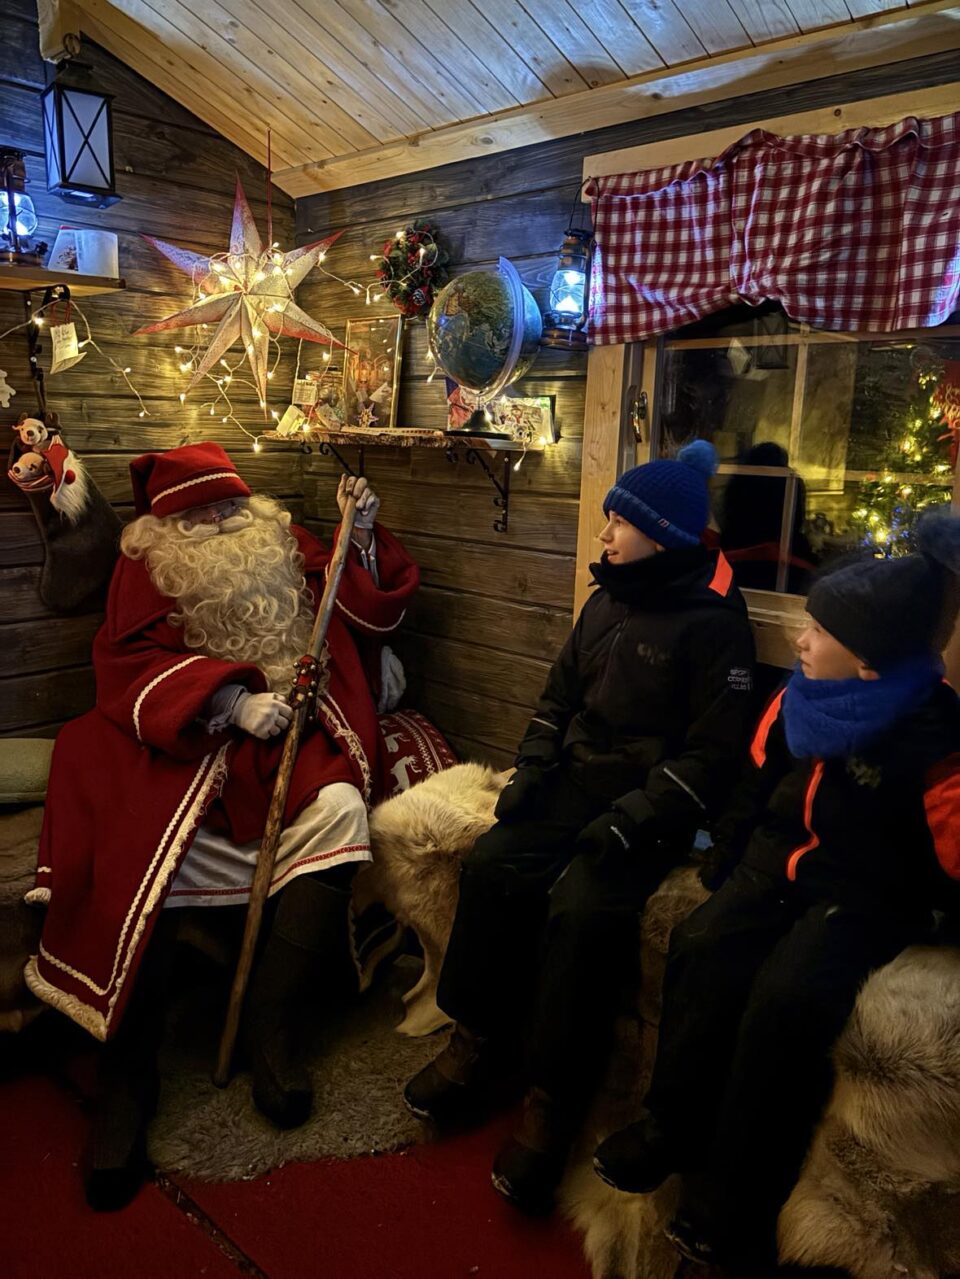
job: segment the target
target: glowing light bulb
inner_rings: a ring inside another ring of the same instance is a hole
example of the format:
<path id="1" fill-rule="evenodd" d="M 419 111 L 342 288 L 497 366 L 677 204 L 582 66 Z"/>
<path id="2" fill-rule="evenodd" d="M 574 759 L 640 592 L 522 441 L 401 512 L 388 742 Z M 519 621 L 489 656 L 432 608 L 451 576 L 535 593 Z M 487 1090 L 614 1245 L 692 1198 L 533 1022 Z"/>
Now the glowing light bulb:
<path id="1" fill-rule="evenodd" d="M 138 417 L 142 419 L 146 416 L 146 414 L 145 410 L 141 410 L 138 415 Z"/>
<path id="2" fill-rule="evenodd" d="M 261 452 L 261 446 L 260 442 L 259 437 L 253 441 L 253 451 L 257 453 Z"/>
<path id="3" fill-rule="evenodd" d="M 178 398 L 181 404 L 185 404 L 186 394 L 181 392 Z"/>

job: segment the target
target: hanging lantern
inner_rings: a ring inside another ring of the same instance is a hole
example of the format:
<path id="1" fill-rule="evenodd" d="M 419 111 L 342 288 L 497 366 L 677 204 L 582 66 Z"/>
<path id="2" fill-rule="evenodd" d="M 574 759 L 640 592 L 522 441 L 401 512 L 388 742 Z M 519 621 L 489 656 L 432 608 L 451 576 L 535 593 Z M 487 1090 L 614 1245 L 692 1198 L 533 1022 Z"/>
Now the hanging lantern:
<path id="1" fill-rule="evenodd" d="M 26 177 L 23 152 L 11 150 L 0 151 L 0 237 L 5 242 L 0 250 L 0 260 L 17 264 L 38 265 L 46 246 L 29 247 L 28 238 L 37 229 L 38 219 L 32 199 L 25 193 Z"/>
<path id="2" fill-rule="evenodd" d="M 567 230 L 559 255 L 558 263 L 550 285 L 548 307 L 544 314 L 543 344 L 552 347 L 586 347 L 587 340 L 583 330 L 587 317 L 588 295 L 592 233 L 588 228 L 571 228 Z"/>
<path id="3" fill-rule="evenodd" d="M 106 208 L 120 199 L 115 190 L 112 126 L 112 96 L 95 90 L 90 84 L 65 79 L 58 68 L 58 76 L 41 95 L 48 190 L 68 202 L 95 208 Z"/>

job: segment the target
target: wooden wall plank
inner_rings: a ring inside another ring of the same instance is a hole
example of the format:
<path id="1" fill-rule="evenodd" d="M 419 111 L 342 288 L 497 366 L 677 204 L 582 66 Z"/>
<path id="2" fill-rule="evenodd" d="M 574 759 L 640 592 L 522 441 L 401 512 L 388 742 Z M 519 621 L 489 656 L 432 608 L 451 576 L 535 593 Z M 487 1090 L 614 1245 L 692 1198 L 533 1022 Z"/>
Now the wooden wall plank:
<path id="1" fill-rule="evenodd" d="M 190 341 L 185 333 L 133 339 L 131 329 L 179 309 L 190 286 L 140 235 L 146 230 L 207 252 L 227 247 L 236 172 L 242 176 L 255 215 L 264 227 L 266 172 L 249 158 L 105 52 L 85 42 L 84 52 L 101 87 L 114 93 L 116 157 L 121 202 L 104 211 L 77 210 L 45 192 L 38 106 L 43 74 L 36 55 L 36 16 L 20 11 L 21 0 L 0 0 L 0 12 L 17 10 L 5 28 L 22 56 L 22 73 L 10 79 L 10 47 L 6 42 L 0 60 L 0 114 L 5 120 L 4 142 L 28 150 L 28 168 L 45 238 L 51 240 L 60 224 L 102 227 L 117 232 L 128 290 L 83 300 L 81 304 L 104 351 L 128 367 L 146 395 L 151 417 L 139 419 L 137 401 L 96 351 L 68 373 L 47 379 L 48 405 L 60 413 L 67 439 L 125 520 L 132 515 L 128 462 L 138 453 L 212 437 L 234 452 L 239 468 L 255 485 L 282 494 L 302 518 L 300 499 L 302 455 L 256 456 L 243 433 L 199 412 L 199 399 L 181 408 L 177 398 L 184 381 L 172 346 Z M 97 612 L 58 618 L 40 602 L 38 590 L 44 548 L 25 497 L 4 478 L 0 492 L 0 733 L 52 735 L 63 721 L 92 705 L 91 643 L 101 619 Z M 0 341 L 0 362 L 18 393 L 0 413 L 0 430 L 5 431 L 20 411 L 35 408 L 22 331 Z M 292 201 L 274 190 L 273 207 L 277 238 L 292 246 L 294 225 Z M 0 333 L 23 320 L 22 299 L 15 293 L 0 292 Z M 255 424 L 262 421 L 252 396 L 241 391 L 236 402 Z M 293 346 L 278 371 L 288 386 L 293 369 Z M 50 353 L 44 348 L 40 362 L 47 368 Z"/>

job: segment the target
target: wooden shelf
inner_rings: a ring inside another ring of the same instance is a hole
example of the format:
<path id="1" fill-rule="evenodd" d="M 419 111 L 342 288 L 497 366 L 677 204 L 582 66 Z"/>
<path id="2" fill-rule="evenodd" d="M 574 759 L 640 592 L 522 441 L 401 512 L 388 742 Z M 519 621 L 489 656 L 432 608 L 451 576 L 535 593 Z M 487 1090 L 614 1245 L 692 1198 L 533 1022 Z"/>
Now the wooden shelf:
<path id="1" fill-rule="evenodd" d="M 71 294 L 76 297 L 101 294 L 125 288 L 125 280 L 107 277 L 91 276 L 69 271 L 50 271 L 40 267 L 6 263 L 0 263 L 0 289 L 21 292 L 40 291 L 60 285 L 68 287 Z"/>
<path id="2" fill-rule="evenodd" d="M 444 449 L 459 447 L 489 449 L 494 451 L 523 452 L 523 444 L 511 439 L 496 439 L 482 433 L 475 435 L 451 434 L 435 429 L 397 427 L 392 430 L 353 428 L 338 430 L 328 430 L 313 428 L 282 434 L 275 430 L 264 431 L 260 438 L 295 444 L 312 443 L 362 447 L 387 446 L 406 448 L 417 447 Z M 527 445 L 526 451 L 532 453 L 544 451 L 544 446 L 538 443 Z"/>

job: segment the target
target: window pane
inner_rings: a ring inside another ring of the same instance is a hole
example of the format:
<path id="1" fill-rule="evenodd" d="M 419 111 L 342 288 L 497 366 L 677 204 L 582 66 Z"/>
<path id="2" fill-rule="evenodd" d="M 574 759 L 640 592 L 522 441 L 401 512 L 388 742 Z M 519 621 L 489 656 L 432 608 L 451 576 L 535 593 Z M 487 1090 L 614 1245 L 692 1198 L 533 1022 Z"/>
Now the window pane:
<path id="1" fill-rule="evenodd" d="M 667 342 L 658 393 L 658 454 L 667 457 L 696 435 L 713 441 L 722 465 L 714 487 L 714 539 L 723 546 L 742 586 L 804 593 L 815 570 L 840 555 L 858 552 L 886 556 L 913 550 L 916 521 L 925 507 L 951 501 L 957 435 L 951 426 L 960 427 L 960 340 L 950 328 L 916 338 L 857 339 L 845 334 L 801 334 L 776 314 L 751 319 L 739 313 L 712 323 L 712 335 L 703 324 Z"/>

